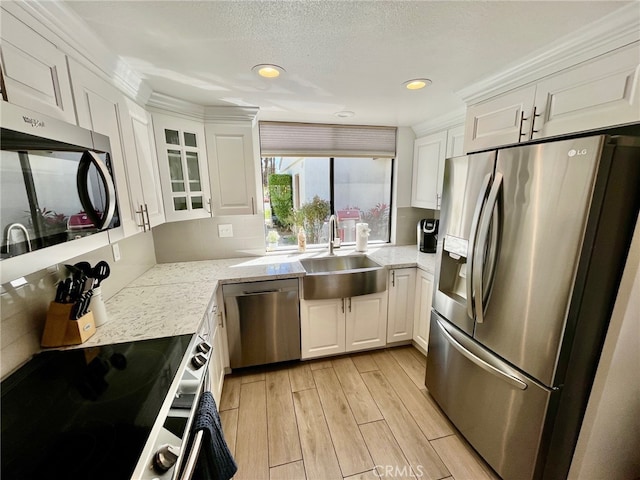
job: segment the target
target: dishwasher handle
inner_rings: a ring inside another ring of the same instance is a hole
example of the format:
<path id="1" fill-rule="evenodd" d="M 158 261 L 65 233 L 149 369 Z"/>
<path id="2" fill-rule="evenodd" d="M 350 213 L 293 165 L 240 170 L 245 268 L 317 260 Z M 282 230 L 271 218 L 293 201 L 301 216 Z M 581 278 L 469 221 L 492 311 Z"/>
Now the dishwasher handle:
<path id="1" fill-rule="evenodd" d="M 272 289 L 257 291 L 244 291 L 240 294 L 241 296 L 260 295 L 275 293 L 280 293 L 284 291 L 284 289 L 280 288 L 278 289 Z"/>
<path id="2" fill-rule="evenodd" d="M 286 280 L 273 280 L 261 282 L 250 282 L 229 284 L 223 285 L 223 297 L 237 297 L 263 295 L 271 295 L 289 292 L 298 292 L 298 283 L 297 279 L 288 279 Z"/>

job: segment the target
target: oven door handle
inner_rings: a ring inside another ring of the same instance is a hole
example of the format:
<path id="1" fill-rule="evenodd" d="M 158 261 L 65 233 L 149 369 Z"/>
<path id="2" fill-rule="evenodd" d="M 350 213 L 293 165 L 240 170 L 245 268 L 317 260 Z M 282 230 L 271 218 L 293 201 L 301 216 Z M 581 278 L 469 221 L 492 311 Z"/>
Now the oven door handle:
<path id="1" fill-rule="evenodd" d="M 179 480 L 191 480 L 193 476 L 201 448 L 204 434 L 203 430 L 198 430 L 195 435 L 191 450 L 189 453 L 185 467 Z"/>

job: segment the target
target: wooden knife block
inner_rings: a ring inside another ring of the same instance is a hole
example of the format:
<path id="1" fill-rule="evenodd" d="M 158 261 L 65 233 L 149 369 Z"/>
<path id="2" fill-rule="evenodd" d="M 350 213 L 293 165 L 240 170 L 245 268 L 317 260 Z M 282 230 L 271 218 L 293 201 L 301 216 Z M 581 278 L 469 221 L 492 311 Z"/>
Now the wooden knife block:
<path id="1" fill-rule="evenodd" d="M 41 347 L 53 347 L 69 345 L 74 345 L 83 343 L 97 332 L 93 315 L 90 311 L 77 320 L 70 320 L 70 314 L 73 304 L 63 304 L 55 302 L 51 302 L 47 313 L 47 317 L 41 343 Z"/>

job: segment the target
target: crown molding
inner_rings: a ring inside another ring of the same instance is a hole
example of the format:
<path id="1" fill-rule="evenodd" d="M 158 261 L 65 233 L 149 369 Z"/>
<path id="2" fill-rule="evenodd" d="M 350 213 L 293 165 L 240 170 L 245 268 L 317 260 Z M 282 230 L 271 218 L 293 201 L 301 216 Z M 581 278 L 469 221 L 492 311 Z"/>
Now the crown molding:
<path id="1" fill-rule="evenodd" d="M 209 122 L 233 124 L 240 123 L 246 124 L 248 122 L 254 123 L 260 107 L 246 106 L 205 106 L 205 122 Z"/>
<path id="2" fill-rule="evenodd" d="M 151 94 L 146 104 L 149 111 L 153 111 L 161 113 L 167 113 L 176 115 L 192 120 L 203 122 L 205 117 L 204 106 L 193 103 L 154 91 Z"/>
<path id="3" fill-rule="evenodd" d="M 57 48 L 112 84 L 126 95 L 144 105 L 151 94 L 151 88 L 145 81 L 118 56 L 113 53 L 89 28 L 81 18 L 63 2 L 47 0 L 25 0 L 12 2 L 2 2 L 2 7 L 54 44 Z"/>
<path id="4" fill-rule="evenodd" d="M 259 107 L 237 106 L 204 106 L 190 102 L 164 94 L 153 91 L 150 97 L 146 104 L 149 110 L 161 113 L 166 113 L 180 116 L 189 119 L 207 123 L 230 124 L 243 124 L 255 122 Z"/>
<path id="5" fill-rule="evenodd" d="M 463 107 L 447 114 L 424 121 L 411 127 L 415 134 L 416 138 L 418 138 L 447 129 L 461 125 L 465 123 L 466 108 Z"/>
<path id="6" fill-rule="evenodd" d="M 543 48 L 505 69 L 459 90 L 456 92 L 467 105 L 477 103 L 539 79 L 611 51 L 640 41 L 640 5 L 637 1 L 631 3 L 572 33 L 560 39 L 550 48 Z"/>

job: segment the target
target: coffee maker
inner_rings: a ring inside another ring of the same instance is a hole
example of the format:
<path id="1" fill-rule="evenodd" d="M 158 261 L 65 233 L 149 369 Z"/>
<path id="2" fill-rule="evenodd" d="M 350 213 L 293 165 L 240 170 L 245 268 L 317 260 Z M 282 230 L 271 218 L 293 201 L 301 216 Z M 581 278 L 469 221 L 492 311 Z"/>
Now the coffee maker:
<path id="1" fill-rule="evenodd" d="M 421 219 L 417 225 L 417 243 L 419 251 L 427 253 L 436 253 L 437 237 L 439 220 L 435 219 Z"/>

